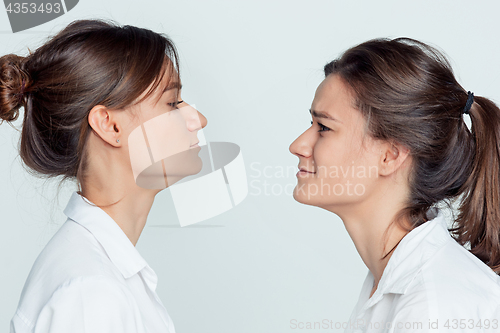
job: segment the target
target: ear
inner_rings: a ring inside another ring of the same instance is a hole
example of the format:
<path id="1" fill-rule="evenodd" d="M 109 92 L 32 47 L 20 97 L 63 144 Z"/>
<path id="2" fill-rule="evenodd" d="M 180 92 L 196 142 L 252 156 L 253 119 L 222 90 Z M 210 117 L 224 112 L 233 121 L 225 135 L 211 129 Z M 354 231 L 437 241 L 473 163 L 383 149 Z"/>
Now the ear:
<path id="1" fill-rule="evenodd" d="M 118 142 L 121 138 L 122 132 L 121 127 L 118 121 L 115 116 L 115 112 L 110 110 L 104 106 L 100 105 L 96 105 L 90 110 L 88 117 L 88 121 L 93 130 L 102 140 L 111 145 L 115 147 L 120 147 L 122 143 Z"/>
<path id="2" fill-rule="evenodd" d="M 396 171 L 401 168 L 405 168 L 410 160 L 409 153 L 410 152 L 408 148 L 398 143 L 393 143 L 389 142 L 382 145 L 382 152 L 380 160 L 380 164 L 379 169 L 380 175 L 384 176 L 388 176 Z"/>

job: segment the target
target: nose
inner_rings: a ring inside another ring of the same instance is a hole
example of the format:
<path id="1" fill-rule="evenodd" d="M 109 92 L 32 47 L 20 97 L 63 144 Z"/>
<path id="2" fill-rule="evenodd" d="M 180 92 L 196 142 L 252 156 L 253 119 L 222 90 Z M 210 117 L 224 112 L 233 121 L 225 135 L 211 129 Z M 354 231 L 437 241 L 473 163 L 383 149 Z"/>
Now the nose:
<path id="1" fill-rule="evenodd" d="M 202 113 L 198 111 L 198 115 L 200 119 L 201 128 L 202 128 L 206 127 L 207 123 L 207 119 Z"/>
<path id="2" fill-rule="evenodd" d="M 207 119 L 202 113 L 190 106 L 183 110 L 183 117 L 185 118 L 187 127 L 190 132 L 198 131 L 199 130 L 203 128 L 207 125 Z"/>
<path id="3" fill-rule="evenodd" d="M 303 133 L 294 141 L 290 144 L 289 151 L 300 158 L 301 157 L 308 158 L 312 156 L 314 141 L 314 135 L 311 127 Z"/>

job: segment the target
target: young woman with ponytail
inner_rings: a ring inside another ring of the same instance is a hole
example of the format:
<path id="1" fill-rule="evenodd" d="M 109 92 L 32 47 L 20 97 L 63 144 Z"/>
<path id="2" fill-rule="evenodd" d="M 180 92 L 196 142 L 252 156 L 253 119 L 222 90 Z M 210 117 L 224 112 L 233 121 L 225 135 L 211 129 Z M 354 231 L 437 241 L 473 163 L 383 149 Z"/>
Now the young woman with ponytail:
<path id="1" fill-rule="evenodd" d="M 318 88 L 310 110 L 312 117 L 311 127 L 291 144 L 290 151 L 299 157 L 298 183 L 293 194 L 297 201 L 329 210 L 341 218 L 361 257 L 369 270 L 346 332 L 500 332 L 500 200 L 500 110 L 491 100 L 469 92 L 458 83 L 446 58 L 436 49 L 416 40 L 405 38 L 371 40 L 351 48 L 324 67 L 325 79 Z M 444 212 L 446 206 L 451 209 L 454 204 L 458 213 L 449 221 Z M 471 129 L 466 125 L 464 117 L 471 117 Z"/>
<path id="2" fill-rule="evenodd" d="M 173 323 L 156 292 L 157 276 L 135 248 L 158 190 L 137 186 L 132 170 L 127 138 L 143 121 L 178 109 L 178 105 L 186 103 L 179 98 L 181 85 L 175 47 L 167 36 L 145 29 L 94 20 L 81 20 L 72 23 L 39 48 L 25 57 L 9 54 L 0 58 L 0 118 L 8 122 L 16 121 L 22 107 L 24 111 L 20 142 L 20 156 L 31 172 L 44 177 L 74 180 L 81 190 L 73 193 L 64 212 L 69 217 L 42 251 L 33 265 L 22 292 L 17 310 L 11 321 L 11 333 L 34 332 L 38 333 L 117 332 L 124 333 L 175 332 Z M 198 112 L 201 127 L 190 126 L 187 138 L 196 137 L 197 131 L 206 125 L 206 118 Z M 185 139 L 182 144 L 190 145 Z"/>

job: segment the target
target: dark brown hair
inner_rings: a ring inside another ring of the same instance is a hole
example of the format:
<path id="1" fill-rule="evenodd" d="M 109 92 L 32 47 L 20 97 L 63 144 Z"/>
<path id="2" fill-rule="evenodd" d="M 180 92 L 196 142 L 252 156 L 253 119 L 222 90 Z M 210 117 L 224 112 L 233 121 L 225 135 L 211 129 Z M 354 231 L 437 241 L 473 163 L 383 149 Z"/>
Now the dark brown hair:
<path id="1" fill-rule="evenodd" d="M 167 36 L 149 30 L 131 26 L 119 26 L 113 23 L 100 20 L 80 20 L 72 23 L 31 54 L 25 57 L 11 54 L 0 57 L 0 118 L 10 122 L 18 119 L 20 106 L 24 106 L 24 116 L 20 144 L 20 155 L 23 161 L 36 175 L 50 177 L 62 176 L 62 180 L 77 179 L 81 182 L 84 178 L 86 142 L 91 129 L 88 120 L 89 111 L 96 105 L 102 105 L 110 109 L 120 109 L 141 101 L 151 95 L 167 72 L 171 80 L 179 80 L 178 56 L 174 45 Z M 136 100 L 150 87 L 144 97 Z"/>
<path id="2" fill-rule="evenodd" d="M 367 122 L 367 133 L 373 138 L 401 144 L 409 149 L 413 162 L 410 173 L 409 186 L 410 193 L 404 206 L 393 221 L 408 231 L 428 221 L 427 212 L 429 208 L 443 202 L 450 206 L 455 199 L 460 199 L 458 211 L 451 233 L 458 243 L 469 248 L 471 252 L 500 275 L 500 161 L 500 110 L 491 100 L 476 95 L 470 113 L 472 125 L 470 132 L 461 117 L 469 95 L 455 78 L 450 64 L 442 53 L 430 46 L 416 40 L 407 38 L 391 39 L 374 39 L 348 49 L 341 57 L 324 66 L 325 77 L 332 74 L 339 76 L 353 93 L 355 106 L 363 115 Z"/>

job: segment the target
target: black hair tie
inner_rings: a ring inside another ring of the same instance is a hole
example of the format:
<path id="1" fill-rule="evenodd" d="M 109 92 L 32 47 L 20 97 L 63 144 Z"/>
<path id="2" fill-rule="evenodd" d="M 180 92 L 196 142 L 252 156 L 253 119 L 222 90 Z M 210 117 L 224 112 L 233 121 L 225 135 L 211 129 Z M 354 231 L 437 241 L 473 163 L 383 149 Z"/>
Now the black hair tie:
<path id="1" fill-rule="evenodd" d="M 464 114 L 470 114 L 470 110 L 472 105 L 474 101 L 474 94 L 472 92 L 468 91 L 468 96 L 466 104 L 463 111 Z"/>

